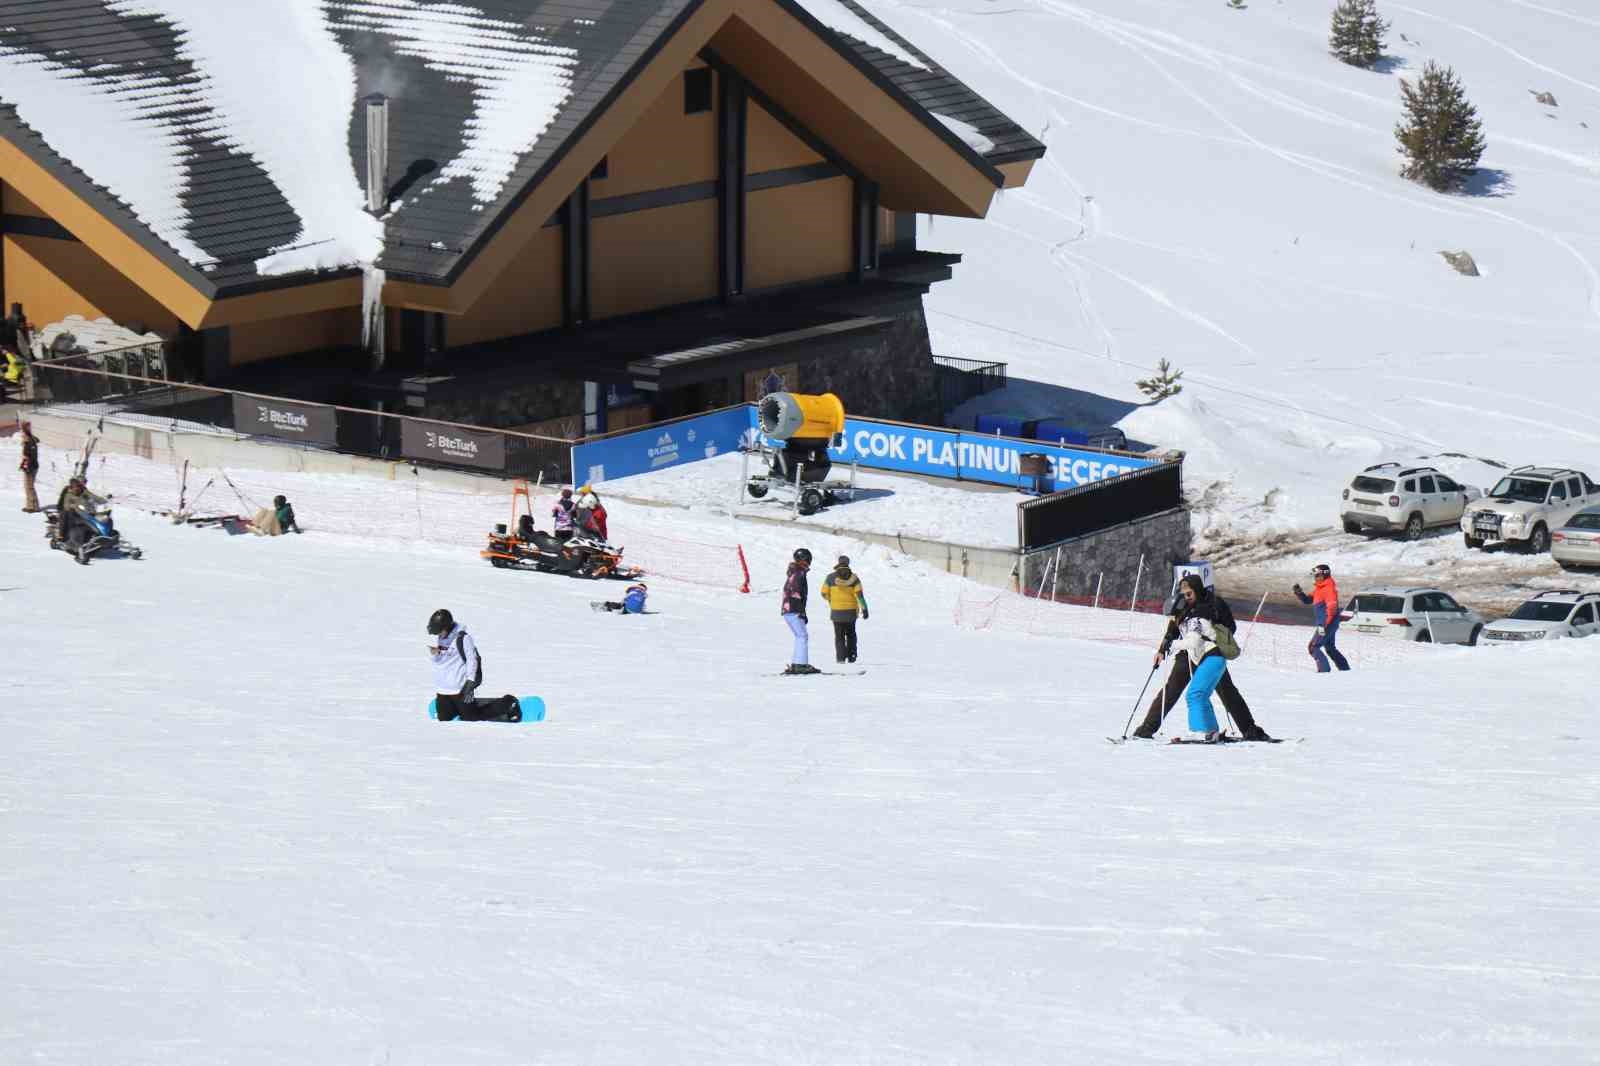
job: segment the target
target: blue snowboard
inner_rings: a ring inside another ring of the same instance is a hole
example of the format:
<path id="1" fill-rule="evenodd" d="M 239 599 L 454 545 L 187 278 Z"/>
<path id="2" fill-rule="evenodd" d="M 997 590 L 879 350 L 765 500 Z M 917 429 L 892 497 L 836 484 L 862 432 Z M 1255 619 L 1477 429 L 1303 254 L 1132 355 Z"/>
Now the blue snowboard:
<path id="1" fill-rule="evenodd" d="M 536 696 L 519 696 L 518 700 L 522 715 L 521 724 L 540 722 L 545 719 L 546 709 L 543 699 Z M 437 699 L 429 701 L 428 714 L 431 719 L 437 720 Z"/>

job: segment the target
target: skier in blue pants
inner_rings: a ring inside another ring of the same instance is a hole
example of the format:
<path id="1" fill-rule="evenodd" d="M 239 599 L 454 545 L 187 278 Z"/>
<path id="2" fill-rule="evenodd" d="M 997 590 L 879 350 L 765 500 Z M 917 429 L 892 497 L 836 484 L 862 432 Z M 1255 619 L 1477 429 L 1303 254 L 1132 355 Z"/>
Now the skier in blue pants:
<path id="1" fill-rule="evenodd" d="M 1185 604 L 1169 624 L 1168 635 L 1157 654 L 1157 662 L 1167 654 L 1174 640 L 1181 642 L 1189 663 L 1195 664 L 1186 693 L 1189 730 L 1200 740 L 1215 742 L 1221 738 L 1221 731 L 1211 701 L 1212 695 L 1225 673 L 1228 662 L 1217 647 L 1215 636 L 1218 619 L 1218 601 L 1207 591 L 1201 578 L 1196 573 L 1184 576 L 1180 588 Z"/>

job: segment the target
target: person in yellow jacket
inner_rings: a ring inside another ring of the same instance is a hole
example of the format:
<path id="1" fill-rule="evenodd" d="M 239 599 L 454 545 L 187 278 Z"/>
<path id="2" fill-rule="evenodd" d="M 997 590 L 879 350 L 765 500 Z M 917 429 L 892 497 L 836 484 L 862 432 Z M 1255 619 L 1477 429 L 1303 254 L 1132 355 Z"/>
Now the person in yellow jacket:
<path id="1" fill-rule="evenodd" d="M 857 614 L 864 620 L 868 618 L 868 606 L 861 581 L 850 569 L 850 562 L 848 556 L 840 556 L 834 569 L 823 582 L 821 592 L 830 609 L 835 636 L 836 659 L 837 663 L 856 662 L 858 651 L 856 627 Z"/>

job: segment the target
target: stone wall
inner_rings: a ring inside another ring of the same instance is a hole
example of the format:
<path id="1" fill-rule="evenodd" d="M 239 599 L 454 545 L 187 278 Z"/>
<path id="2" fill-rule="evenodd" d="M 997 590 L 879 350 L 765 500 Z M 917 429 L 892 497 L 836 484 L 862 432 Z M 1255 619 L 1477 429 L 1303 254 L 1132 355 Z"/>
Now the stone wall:
<path id="1" fill-rule="evenodd" d="M 841 338 L 818 356 L 790 355 L 799 364 L 800 380 L 797 391 L 810 394 L 832 392 L 840 397 L 850 414 L 937 426 L 943 424 L 944 415 L 925 315 L 919 301 L 915 310 L 903 312 L 893 317 L 887 326 L 870 334 Z"/>
<path id="2" fill-rule="evenodd" d="M 1188 509 L 1180 508 L 1038 549 L 1023 558 L 1021 569 L 1022 590 L 1031 595 L 1037 592 L 1049 566 L 1052 574 L 1043 594 L 1065 602 L 1092 602 L 1099 584 L 1101 605 L 1126 607 L 1133 596 L 1137 578 L 1139 602 L 1165 604 L 1172 578 L 1172 565 L 1191 561 L 1191 524 Z"/>
<path id="3" fill-rule="evenodd" d="M 494 428 L 518 427 L 525 430 L 532 424 L 571 419 L 581 428 L 584 396 L 582 381 L 538 380 L 497 381 L 484 377 L 467 377 L 456 381 L 445 381 L 426 390 L 424 409 L 407 412 L 448 421 Z"/>

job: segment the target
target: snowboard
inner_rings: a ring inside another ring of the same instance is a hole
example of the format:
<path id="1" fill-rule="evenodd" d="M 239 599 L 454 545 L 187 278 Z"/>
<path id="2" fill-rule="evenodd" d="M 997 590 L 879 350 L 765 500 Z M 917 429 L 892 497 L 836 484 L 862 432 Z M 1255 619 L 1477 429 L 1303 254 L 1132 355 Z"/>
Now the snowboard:
<path id="1" fill-rule="evenodd" d="M 776 676 L 784 677 L 803 676 L 863 676 L 867 671 L 863 669 L 851 669 L 849 670 L 819 670 L 817 674 L 813 675 L 807 674 L 791 674 L 780 671 Z"/>
<path id="2" fill-rule="evenodd" d="M 487 724 L 525 724 L 544 721 L 546 709 L 543 699 L 537 696 L 519 696 L 518 701 L 522 714 L 521 723 L 483 723 Z M 428 710 L 429 719 L 437 720 L 437 699 L 429 701 Z"/>

